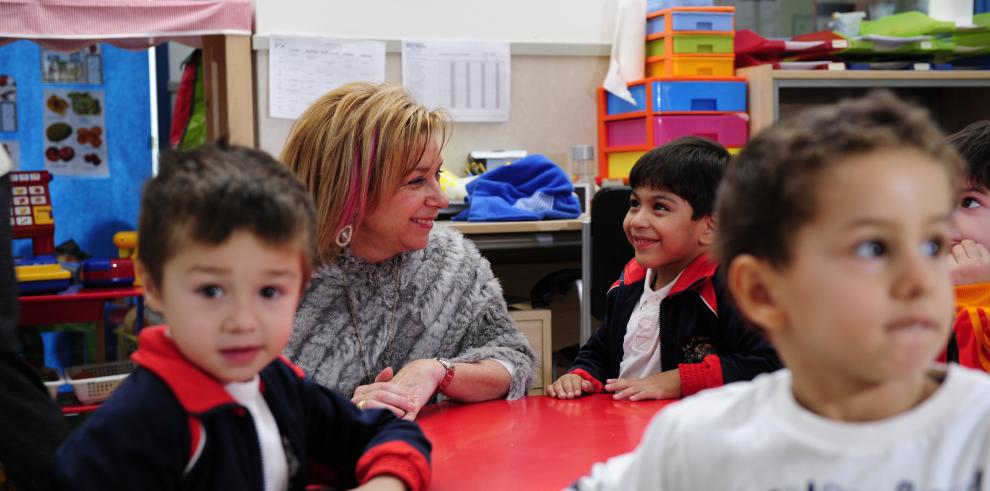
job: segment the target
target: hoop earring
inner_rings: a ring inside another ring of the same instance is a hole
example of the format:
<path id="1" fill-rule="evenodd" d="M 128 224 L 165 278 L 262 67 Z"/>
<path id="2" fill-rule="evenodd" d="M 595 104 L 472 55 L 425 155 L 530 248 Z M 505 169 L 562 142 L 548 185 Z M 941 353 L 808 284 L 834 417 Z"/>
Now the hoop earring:
<path id="1" fill-rule="evenodd" d="M 339 231 L 335 239 L 335 244 L 342 248 L 347 247 L 350 243 L 352 238 L 353 230 L 353 225 L 348 224 Z"/>

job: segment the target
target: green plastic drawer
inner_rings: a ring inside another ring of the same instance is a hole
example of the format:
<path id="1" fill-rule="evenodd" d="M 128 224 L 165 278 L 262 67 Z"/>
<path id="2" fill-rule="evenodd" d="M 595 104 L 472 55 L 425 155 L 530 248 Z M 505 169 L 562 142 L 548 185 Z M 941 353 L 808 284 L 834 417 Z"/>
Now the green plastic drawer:
<path id="1" fill-rule="evenodd" d="M 733 40 L 733 36 L 721 35 L 673 35 L 673 54 L 703 53 L 733 53 L 734 49 Z"/>

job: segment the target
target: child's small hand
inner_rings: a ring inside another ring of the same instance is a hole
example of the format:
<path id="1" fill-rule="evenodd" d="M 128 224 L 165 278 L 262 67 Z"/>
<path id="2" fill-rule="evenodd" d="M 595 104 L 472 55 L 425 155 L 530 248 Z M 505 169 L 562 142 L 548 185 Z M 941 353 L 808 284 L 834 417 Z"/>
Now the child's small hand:
<path id="1" fill-rule="evenodd" d="M 654 374 L 644 378 L 633 379 L 629 378 L 623 379 L 607 379 L 604 390 L 616 393 L 612 397 L 617 400 L 627 400 L 634 401 L 654 399 L 672 399 L 681 397 L 681 382 L 678 369 Z"/>
<path id="2" fill-rule="evenodd" d="M 575 374 L 565 374 L 557 379 L 554 383 L 545 388 L 545 393 L 548 397 L 552 397 L 560 399 L 572 399 L 580 396 L 584 393 L 590 393 L 594 391 L 592 383 Z"/>
<path id="3" fill-rule="evenodd" d="M 967 239 L 952 247 L 949 257 L 949 261 L 953 284 L 957 285 L 990 282 L 990 252 L 983 245 L 971 240 Z"/>
<path id="4" fill-rule="evenodd" d="M 390 475 L 380 475 L 371 479 L 364 484 L 353 489 L 363 491 L 405 491 L 406 489 L 405 484 L 399 479 Z"/>

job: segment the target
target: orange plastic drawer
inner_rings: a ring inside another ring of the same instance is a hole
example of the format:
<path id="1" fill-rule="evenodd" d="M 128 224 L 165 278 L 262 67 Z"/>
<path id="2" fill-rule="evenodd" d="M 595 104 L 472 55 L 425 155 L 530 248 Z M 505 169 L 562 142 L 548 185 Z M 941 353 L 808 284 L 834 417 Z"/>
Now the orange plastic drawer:
<path id="1" fill-rule="evenodd" d="M 730 77 L 734 76 L 734 56 L 676 56 L 668 58 L 651 58 L 647 60 L 646 71 L 646 77 Z"/>

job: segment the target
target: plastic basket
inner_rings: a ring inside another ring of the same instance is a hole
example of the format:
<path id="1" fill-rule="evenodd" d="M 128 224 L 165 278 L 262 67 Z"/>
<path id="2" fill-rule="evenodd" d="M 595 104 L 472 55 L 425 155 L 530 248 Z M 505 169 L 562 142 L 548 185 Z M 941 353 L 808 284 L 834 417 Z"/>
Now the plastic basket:
<path id="1" fill-rule="evenodd" d="M 76 396 L 83 404 L 89 404 L 106 400 L 120 384 L 134 369 L 133 363 L 129 361 L 114 362 L 72 366 L 65 369 L 67 383 L 72 386 Z M 92 377 L 78 380 L 75 377 L 85 370 Z"/>

